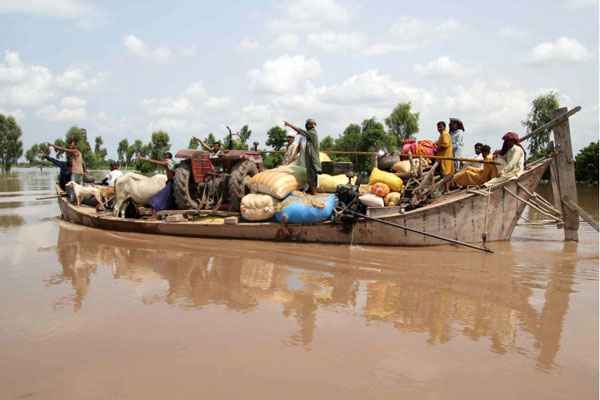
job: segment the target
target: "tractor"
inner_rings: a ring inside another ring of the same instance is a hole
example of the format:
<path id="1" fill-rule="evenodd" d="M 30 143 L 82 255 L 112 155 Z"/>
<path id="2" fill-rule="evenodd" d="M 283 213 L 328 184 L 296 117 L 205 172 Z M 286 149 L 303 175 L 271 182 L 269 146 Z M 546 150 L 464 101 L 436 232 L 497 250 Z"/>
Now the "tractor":
<path id="1" fill-rule="evenodd" d="M 231 211 L 239 211 L 241 199 L 247 192 L 247 180 L 264 169 L 261 153 L 257 151 L 212 149 L 203 144 L 204 150 L 184 149 L 177 152 L 175 157 L 182 160 L 175 169 L 174 184 L 173 192 L 177 209 L 193 209 L 214 210 L 223 209 Z"/>

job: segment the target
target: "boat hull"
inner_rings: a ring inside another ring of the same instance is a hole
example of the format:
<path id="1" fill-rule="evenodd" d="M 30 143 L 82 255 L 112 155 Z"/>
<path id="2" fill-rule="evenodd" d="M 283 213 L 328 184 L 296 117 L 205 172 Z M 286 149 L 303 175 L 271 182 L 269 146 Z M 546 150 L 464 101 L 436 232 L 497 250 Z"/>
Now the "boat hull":
<path id="1" fill-rule="evenodd" d="M 200 222 L 173 222 L 126 219 L 100 214 L 88 207 L 78 207 L 71 204 L 64 198 L 59 198 L 59 206 L 63 217 L 66 221 L 94 228 L 125 232 L 211 238 L 280 241 L 285 241 L 400 246 L 430 246 L 448 243 L 444 241 L 371 221 L 359 221 L 348 231 L 341 226 L 330 223 L 311 225 L 283 225 L 271 222 L 259 223 L 220 224 Z M 533 165 L 519 178 L 494 187 L 487 196 L 462 191 L 442 197 L 427 206 L 406 213 L 383 217 L 382 219 L 418 230 L 461 241 L 472 243 L 482 243 L 483 233 L 487 231 L 487 241 L 509 240 L 519 218 L 526 205 L 509 194 L 505 188 L 525 199 L 529 197 L 526 192 L 518 187 L 517 182 L 531 192 L 535 190 L 548 166 L 549 160 L 544 160 Z"/>

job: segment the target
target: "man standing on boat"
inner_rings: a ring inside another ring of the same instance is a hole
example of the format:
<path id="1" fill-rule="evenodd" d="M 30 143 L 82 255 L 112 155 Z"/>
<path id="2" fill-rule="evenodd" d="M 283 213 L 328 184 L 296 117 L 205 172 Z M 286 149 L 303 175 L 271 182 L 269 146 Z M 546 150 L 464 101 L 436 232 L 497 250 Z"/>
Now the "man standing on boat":
<path id="1" fill-rule="evenodd" d="M 85 168 L 83 159 L 82 154 L 77 147 L 77 142 L 75 138 L 72 138 L 69 142 L 68 147 L 63 147 L 48 143 L 48 146 L 53 148 L 56 150 L 61 151 L 67 154 L 68 162 L 70 159 L 71 169 L 71 179 L 75 182 L 79 184 L 83 185 L 84 181 L 84 173 Z"/>
<path id="2" fill-rule="evenodd" d="M 306 130 L 298 128 L 286 121 L 284 121 L 284 125 L 292 129 L 305 138 L 306 142 L 304 148 L 304 158 L 307 174 L 308 192 L 311 194 L 316 194 L 317 182 L 317 177 L 320 172 L 321 174 L 321 165 L 319 155 L 319 141 L 317 132 L 315 127 L 317 125 L 314 119 L 310 118 L 306 122 L 305 126 Z"/>

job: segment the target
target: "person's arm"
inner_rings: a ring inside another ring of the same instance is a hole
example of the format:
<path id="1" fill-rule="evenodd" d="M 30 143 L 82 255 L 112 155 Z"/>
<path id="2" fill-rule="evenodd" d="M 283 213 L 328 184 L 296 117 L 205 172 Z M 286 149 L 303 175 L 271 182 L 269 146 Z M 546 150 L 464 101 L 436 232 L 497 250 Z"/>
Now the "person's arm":
<path id="1" fill-rule="evenodd" d="M 49 143 L 48 146 L 53 148 L 62 152 L 66 152 L 71 154 L 75 154 L 80 150 L 75 149 L 71 149 L 69 148 L 63 147 Z"/>
<path id="2" fill-rule="evenodd" d="M 308 133 L 300 128 L 297 127 L 286 121 L 284 121 L 284 126 L 288 127 L 292 129 L 302 136 L 306 137 Z"/>
<path id="3" fill-rule="evenodd" d="M 140 160 L 146 161 L 156 165 L 162 166 L 166 168 L 168 167 L 168 161 L 154 160 L 147 157 L 146 157 L 144 158 L 140 158 Z"/>

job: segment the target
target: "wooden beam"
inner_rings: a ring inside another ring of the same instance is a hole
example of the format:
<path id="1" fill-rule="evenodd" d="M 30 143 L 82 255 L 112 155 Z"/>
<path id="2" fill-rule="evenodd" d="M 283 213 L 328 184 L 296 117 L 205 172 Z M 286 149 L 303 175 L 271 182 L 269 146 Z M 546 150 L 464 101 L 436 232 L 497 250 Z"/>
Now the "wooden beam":
<path id="1" fill-rule="evenodd" d="M 598 222 L 595 221 L 593 217 L 577 204 L 575 203 L 566 196 L 561 199 L 565 206 L 574 212 L 578 213 L 582 218 L 585 221 L 597 231 L 599 231 L 599 227 Z"/>
<path id="2" fill-rule="evenodd" d="M 561 108 L 558 110 L 556 110 L 554 118 L 549 121 L 536 129 L 534 131 L 520 139 L 521 143 L 531 137 L 536 135 L 541 134 L 559 124 L 564 120 L 568 120 L 568 118 L 581 110 L 581 106 L 577 106 L 567 112 L 567 108 Z"/>
<path id="3" fill-rule="evenodd" d="M 555 120 L 561 121 L 553 127 L 554 139 L 557 151 L 555 156 L 559 190 L 562 200 L 566 196 L 577 205 L 577 191 L 575 175 L 575 165 L 571 141 L 569 121 L 565 116 L 569 114 L 566 107 L 555 110 Z M 569 241 L 578 241 L 579 216 L 577 212 L 572 210 L 564 205 L 561 201 L 564 226 L 564 240 Z"/>

